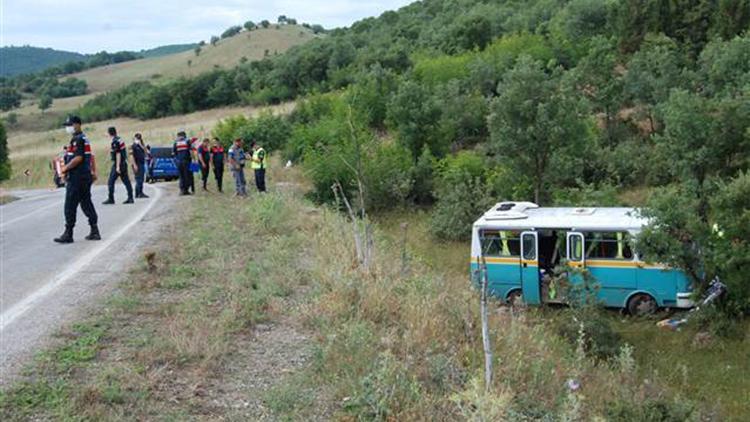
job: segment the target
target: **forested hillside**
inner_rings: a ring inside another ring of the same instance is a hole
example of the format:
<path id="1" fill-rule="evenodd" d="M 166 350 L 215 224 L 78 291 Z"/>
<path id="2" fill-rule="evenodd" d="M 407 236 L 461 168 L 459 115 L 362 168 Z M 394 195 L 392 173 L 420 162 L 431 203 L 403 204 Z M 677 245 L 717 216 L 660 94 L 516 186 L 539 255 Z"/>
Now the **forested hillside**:
<path id="1" fill-rule="evenodd" d="M 74 52 L 56 50 L 49 48 L 43 48 L 27 46 L 10 46 L 6 47 L 0 47 L 0 76 L 9 76 L 40 71 L 50 67 L 70 62 L 84 59 L 85 55 Z"/>
<path id="2" fill-rule="evenodd" d="M 650 198 L 648 214 L 658 222 L 638 242 L 643 253 L 687 270 L 700 286 L 717 273 L 730 283 L 731 312 L 750 311 L 750 292 L 743 268 L 750 263 L 749 223 L 750 177 L 747 173 L 750 139 L 750 1 L 664 0 L 481 1 L 477 0 L 428 0 L 360 22 L 273 58 L 160 86 L 145 83 L 130 86 L 91 101 L 79 111 L 88 120 L 124 115 L 147 118 L 240 102 L 272 103 L 308 95 L 289 121 L 268 116 L 260 120 L 231 119 L 216 130 L 227 142 L 232 136 L 261 137 L 269 146 L 283 149 L 287 158 L 303 161 L 315 186 L 314 196 L 320 201 L 334 201 L 330 186 L 339 180 L 352 195 L 361 183 L 368 208 L 380 209 L 409 204 L 433 204 L 434 235 L 444 238 L 468 237 L 471 220 L 500 199 L 531 200 L 543 204 L 643 205 Z"/>

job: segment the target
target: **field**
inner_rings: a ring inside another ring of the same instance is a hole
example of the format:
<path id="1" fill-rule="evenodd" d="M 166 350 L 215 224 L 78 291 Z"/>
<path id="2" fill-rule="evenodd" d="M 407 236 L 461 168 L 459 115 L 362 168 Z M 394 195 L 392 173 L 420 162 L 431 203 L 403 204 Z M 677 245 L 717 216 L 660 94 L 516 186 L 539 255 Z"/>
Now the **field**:
<path id="1" fill-rule="evenodd" d="M 281 54 L 291 47 L 302 44 L 316 37 L 309 29 L 294 25 L 282 25 L 277 29 L 273 26 L 267 29 L 258 29 L 251 32 L 242 32 L 232 37 L 221 40 L 214 46 L 208 44 L 204 46 L 198 56 L 192 50 L 176 54 L 132 61 L 91 69 L 70 76 L 85 80 L 91 92 L 101 92 L 120 87 L 132 82 L 149 80 L 156 83 L 184 76 L 192 76 L 219 68 L 232 68 L 244 59 L 251 61 L 262 59 L 267 55 Z"/>
<path id="2" fill-rule="evenodd" d="M 185 130 L 189 136 L 203 137 L 210 136 L 210 132 L 215 123 L 226 117 L 239 114 L 251 116 L 259 113 L 263 110 L 269 110 L 275 113 L 287 113 L 294 107 L 293 102 L 276 106 L 263 108 L 243 107 L 220 108 L 184 115 L 144 121 L 128 118 L 124 118 L 84 125 L 84 130 L 91 142 L 99 165 L 100 184 L 108 171 L 109 160 L 108 156 L 109 138 L 106 131 L 109 126 L 115 126 L 122 137 L 130 143 L 134 133 L 141 132 L 145 142 L 153 146 L 170 146 L 178 130 Z M 50 159 L 59 152 L 69 139 L 68 135 L 60 128 L 38 132 L 11 132 L 8 143 L 13 170 L 11 179 L 2 183 L 4 188 L 16 188 L 51 187 L 52 174 L 49 165 Z M 28 169 L 30 173 L 28 176 L 23 173 Z"/>

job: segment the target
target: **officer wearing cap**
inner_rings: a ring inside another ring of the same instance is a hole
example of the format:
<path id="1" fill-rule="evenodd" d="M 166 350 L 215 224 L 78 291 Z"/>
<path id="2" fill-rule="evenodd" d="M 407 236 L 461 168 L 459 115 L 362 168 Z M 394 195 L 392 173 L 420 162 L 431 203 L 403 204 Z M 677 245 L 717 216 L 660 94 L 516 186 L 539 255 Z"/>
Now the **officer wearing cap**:
<path id="1" fill-rule="evenodd" d="M 91 187 L 96 176 L 92 166 L 91 145 L 81 129 L 81 119 L 76 116 L 69 116 L 64 125 L 67 133 L 72 136 L 66 151 L 65 164 L 61 166 L 61 174 L 67 179 L 64 209 L 65 221 L 65 232 L 59 237 L 53 240 L 58 243 L 73 243 L 73 231 L 76 221 L 77 208 L 80 205 L 90 224 L 90 233 L 84 239 L 91 240 L 101 240 L 98 225 L 98 217 L 91 199 Z"/>
<path id="2" fill-rule="evenodd" d="M 108 199 L 102 203 L 108 205 L 115 203 L 114 198 L 115 183 L 118 178 L 122 180 L 127 192 L 127 200 L 122 203 L 126 204 L 130 204 L 134 203 L 133 194 L 133 189 L 128 175 L 127 156 L 127 148 L 125 143 L 117 134 L 115 127 L 108 127 L 108 133 L 111 138 L 111 144 L 110 157 L 112 162 L 112 166 L 108 181 Z"/>
<path id="3" fill-rule="evenodd" d="M 190 164 L 192 155 L 191 154 L 191 145 L 184 131 L 179 131 L 177 137 L 173 145 L 173 154 L 176 158 L 179 175 L 179 179 L 180 195 L 189 195 L 188 190 L 190 186 Z"/>

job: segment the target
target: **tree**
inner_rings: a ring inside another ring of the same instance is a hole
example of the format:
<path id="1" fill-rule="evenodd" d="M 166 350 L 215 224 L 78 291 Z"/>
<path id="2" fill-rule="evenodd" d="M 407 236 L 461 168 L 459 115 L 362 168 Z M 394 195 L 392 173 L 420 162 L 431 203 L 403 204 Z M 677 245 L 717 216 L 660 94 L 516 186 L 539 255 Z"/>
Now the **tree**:
<path id="1" fill-rule="evenodd" d="M 248 31 L 252 31 L 256 26 L 254 22 L 250 20 L 247 20 L 243 25 L 244 28 Z"/>
<path id="2" fill-rule="evenodd" d="M 286 22 L 289 25 L 297 25 L 297 20 L 293 18 L 288 18 Z"/>
<path id="3" fill-rule="evenodd" d="M 572 177 L 580 166 L 575 163 L 584 156 L 590 134 L 589 126 L 584 118 L 584 107 L 578 95 L 569 91 L 560 83 L 561 77 L 559 69 L 547 74 L 541 64 L 524 55 L 520 57 L 515 67 L 508 72 L 498 86 L 499 96 L 492 101 L 490 108 L 489 127 L 491 136 L 490 149 L 498 155 L 502 163 L 513 167 L 520 173 L 534 181 L 534 196 L 536 203 L 549 199 L 549 187 L 555 176 L 548 171 L 554 166 L 558 177 Z"/>
<path id="4" fill-rule="evenodd" d="M 315 24 L 311 26 L 311 30 L 312 30 L 314 34 L 318 34 L 323 33 L 325 32 L 325 28 L 321 25 L 319 24 Z"/>
<path id="5" fill-rule="evenodd" d="M 231 37 L 239 33 L 242 29 L 242 27 L 235 25 L 236 26 L 232 26 L 224 31 L 221 35 L 221 39 L 223 39 Z"/>
<path id="6" fill-rule="evenodd" d="M 9 87 L 0 88 L 0 110 L 5 111 L 15 108 L 20 106 L 21 96 L 15 88 Z"/>
<path id="7" fill-rule="evenodd" d="M 218 36 L 212 35 L 210 39 L 210 43 L 213 47 L 214 46 L 219 42 L 220 38 Z"/>
<path id="8" fill-rule="evenodd" d="M 286 15 L 279 15 L 277 19 L 277 23 L 282 24 L 286 23 L 287 22 L 287 18 Z"/>
<path id="9" fill-rule="evenodd" d="M 202 50 L 200 46 L 196 46 L 198 47 L 195 47 L 194 52 L 196 57 L 200 55 L 201 51 Z"/>
<path id="10" fill-rule="evenodd" d="M 18 114 L 14 112 L 11 112 L 6 115 L 5 120 L 6 123 L 8 127 L 12 127 L 16 125 L 18 122 Z"/>
<path id="11" fill-rule="evenodd" d="M 39 99 L 38 107 L 44 114 L 44 111 L 51 107 L 53 100 L 51 96 L 47 95 L 42 95 Z"/>
<path id="12" fill-rule="evenodd" d="M 270 22 L 269 21 L 264 19 L 264 20 L 261 21 L 260 25 L 264 28 L 268 28 L 270 26 Z"/>
<path id="13" fill-rule="evenodd" d="M 426 145 L 436 156 L 441 157 L 447 153 L 449 140 L 445 142 L 437 136 L 439 122 L 441 114 L 440 106 L 431 93 L 425 86 L 410 80 L 406 80 L 400 84 L 396 93 L 392 96 L 387 108 L 387 122 L 389 127 L 396 132 L 398 142 L 410 151 L 414 160 L 418 158 Z"/>
<path id="14" fill-rule="evenodd" d="M 0 181 L 6 180 L 10 178 L 11 172 L 11 166 L 8 154 L 7 140 L 6 131 L 4 126 L 2 122 L 0 122 Z"/>

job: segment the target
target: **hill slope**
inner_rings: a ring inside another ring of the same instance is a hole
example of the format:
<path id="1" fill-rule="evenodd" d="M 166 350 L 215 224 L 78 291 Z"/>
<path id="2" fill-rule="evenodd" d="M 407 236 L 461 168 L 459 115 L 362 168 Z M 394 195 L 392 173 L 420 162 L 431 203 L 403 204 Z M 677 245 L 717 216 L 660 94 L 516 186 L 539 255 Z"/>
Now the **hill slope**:
<path id="1" fill-rule="evenodd" d="M 51 48 L 43 48 L 27 46 L 18 47 L 12 46 L 0 48 L 0 76 L 11 76 L 24 73 L 30 73 L 40 71 L 53 66 L 73 61 L 86 59 L 85 55 L 73 52 L 55 50 Z"/>
<path id="2" fill-rule="evenodd" d="M 231 68 L 239 64 L 243 57 L 251 61 L 263 58 L 266 52 L 271 55 L 280 54 L 293 46 L 305 43 L 316 36 L 309 30 L 299 26 L 289 25 L 278 28 L 260 29 L 250 32 L 244 32 L 218 42 L 215 46 L 209 45 L 203 46 L 199 55 L 192 50 L 166 56 L 131 61 L 87 70 L 72 76 L 86 81 L 91 92 L 99 92 L 114 89 L 135 81 L 174 79 L 183 76 L 193 76 L 218 68 Z"/>
<path id="3" fill-rule="evenodd" d="M 195 48 L 199 44 L 195 43 L 188 44 L 176 44 L 160 46 L 155 48 L 142 50 L 137 53 L 144 58 L 148 58 L 159 57 L 183 52 L 191 50 Z"/>

